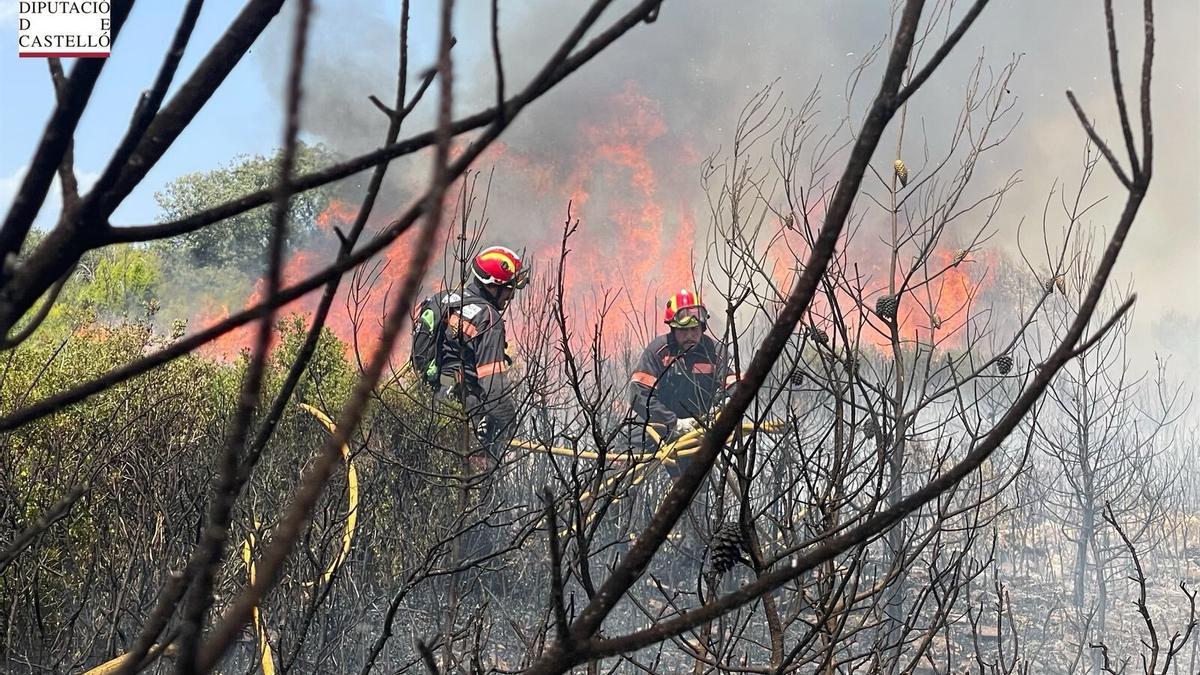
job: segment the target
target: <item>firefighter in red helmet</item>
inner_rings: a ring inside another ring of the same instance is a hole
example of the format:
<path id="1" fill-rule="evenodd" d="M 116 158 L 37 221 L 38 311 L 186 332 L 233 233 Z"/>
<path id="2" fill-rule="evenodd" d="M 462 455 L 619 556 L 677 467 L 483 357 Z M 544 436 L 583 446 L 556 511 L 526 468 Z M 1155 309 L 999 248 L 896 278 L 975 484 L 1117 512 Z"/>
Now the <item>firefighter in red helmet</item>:
<path id="1" fill-rule="evenodd" d="M 429 345 L 424 362 L 413 364 L 424 381 L 436 390 L 436 398 L 458 400 L 463 404 L 469 416 L 477 437 L 492 462 L 497 462 L 515 431 L 516 408 L 507 374 L 510 361 L 506 354 L 504 313 L 516 291 L 528 284 L 529 270 L 516 252 L 503 246 L 492 246 L 482 250 L 471 260 L 472 277 L 461 293 L 449 291 L 435 295 L 423 303 L 414 316 L 414 355 L 421 351 L 417 347 L 422 341 Z M 472 459 L 476 468 L 481 468 L 489 458 L 481 455 Z"/>
<path id="2" fill-rule="evenodd" d="M 684 289 L 668 297 L 664 313 L 664 322 L 670 329 L 668 333 L 656 337 L 645 349 L 632 374 L 629 391 L 633 414 L 656 432 L 662 440 L 679 437 L 698 426 L 698 419 L 710 413 L 716 403 L 738 380 L 730 368 L 724 347 L 706 332 L 709 314 L 698 293 Z"/>

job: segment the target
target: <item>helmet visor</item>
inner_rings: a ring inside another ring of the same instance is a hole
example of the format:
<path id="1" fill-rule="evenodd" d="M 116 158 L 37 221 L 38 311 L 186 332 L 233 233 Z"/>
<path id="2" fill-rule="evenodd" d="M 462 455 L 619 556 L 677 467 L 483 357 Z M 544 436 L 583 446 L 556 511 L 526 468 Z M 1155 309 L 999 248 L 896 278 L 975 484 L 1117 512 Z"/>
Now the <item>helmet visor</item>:
<path id="1" fill-rule="evenodd" d="M 522 289 L 526 287 L 529 281 L 529 270 L 527 267 L 519 270 L 515 273 L 511 281 L 507 285 L 516 290 Z"/>
<path id="2" fill-rule="evenodd" d="M 669 323 L 670 326 L 677 328 L 687 328 L 700 327 L 705 325 L 708 319 L 707 311 L 701 306 L 684 307 L 676 312 Z"/>

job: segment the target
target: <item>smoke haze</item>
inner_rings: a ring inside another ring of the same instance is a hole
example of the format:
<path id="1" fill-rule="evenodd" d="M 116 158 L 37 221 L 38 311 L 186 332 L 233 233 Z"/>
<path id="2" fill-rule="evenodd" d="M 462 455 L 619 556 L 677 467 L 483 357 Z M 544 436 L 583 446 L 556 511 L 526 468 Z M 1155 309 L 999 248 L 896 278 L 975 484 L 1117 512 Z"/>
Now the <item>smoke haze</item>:
<path id="1" fill-rule="evenodd" d="M 701 242 L 710 216 L 699 182 L 701 160 L 719 149 L 728 150 L 739 113 L 753 94 L 773 81 L 784 106 L 798 106 L 814 87 L 820 87 L 819 123 L 831 125 L 847 113 L 846 81 L 865 54 L 885 37 L 892 17 L 878 2 L 666 3 L 656 24 L 636 27 L 625 39 L 521 115 L 480 168 L 495 168 L 489 209 L 491 236 L 540 253 L 553 247 L 570 198 L 582 223 L 583 250 L 604 247 L 607 266 L 638 269 L 668 287 L 682 280 L 664 259 L 686 238 Z M 1007 121 L 1021 119 L 1005 143 L 982 161 L 968 193 L 986 195 L 1016 171 L 1022 181 L 1007 196 L 996 223 L 1000 234 L 988 244 L 1016 252 L 1016 225 L 1025 219 L 1023 243 L 1030 247 L 1041 235 L 1041 213 L 1053 186 L 1070 190 L 1081 178 L 1085 136 L 1063 93 L 1070 87 L 1113 148 L 1121 147 L 1104 42 L 1104 19 L 1099 3 L 1072 0 L 1052 3 L 992 3 L 948 60 L 909 105 L 906 147 L 915 157 L 944 147 L 962 106 L 971 69 L 982 59 L 985 82 L 1018 54 L 1021 60 L 1009 87 L 1016 104 Z M 1159 3 L 1154 83 L 1155 178 L 1114 280 L 1123 287 L 1131 280 L 1139 295 L 1134 328 L 1135 343 L 1173 353 L 1182 366 L 1200 363 L 1200 348 L 1187 327 L 1200 320 L 1200 307 L 1187 289 L 1200 288 L 1200 180 L 1193 167 L 1200 142 L 1196 42 L 1200 14 L 1195 3 Z M 384 131 L 384 117 L 365 100 L 370 93 L 388 102 L 394 95 L 397 20 L 362 1 L 323 7 L 315 34 L 320 36 L 308 78 L 304 128 L 344 153 L 374 148 Z M 579 4 L 543 1 L 501 6 L 501 39 L 509 95 L 524 85 L 578 17 Z M 456 108 L 461 115 L 491 104 L 495 96 L 485 5 L 460 5 L 456 29 Z M 412 11 L 409 92 L 433 58 L 434 9 L 421 2 Z M 1120 186 L 1105 166 L 1099 166 L 1087 193 L 1093 199 L 1111 195 L 1087 216 L 1086 228 L 1110 229 L 1122 204 Z M 1136 84 L 1142 39 L 1139 7 L 1117 12 L 1125 84 Z M 428 170 L 421 161 L 394 167 L 384 209 L 399 209 Z M 885 53 L 864 73 L 848 111 L 856 123 L 876 86 Z M 280 63 L 287 23 L 279 20 L 264 63 Z M 885 137 L 873 164 L 886 176 L 896 139 Z M 428 127 L 429 100 L 408 123 L 409 134 Z M 1061 210 L 1050 209 L 1049 228 L 1052 239 L 1062 228 Z M 936 45 L 944 31 L 946 7 L 938 6 L 940 24 L 930 39 Z M 647 220 L 655 220 L 650 237 L 630 242 Z M 630 279 L 608 274 L 602 282 L 617 285 Z M 360 50 L 332 37 L 352 35 Z M 770 138 L 758 150 L 766 160 Z M 964 7 L 948 10 L 957 19 Z"/>

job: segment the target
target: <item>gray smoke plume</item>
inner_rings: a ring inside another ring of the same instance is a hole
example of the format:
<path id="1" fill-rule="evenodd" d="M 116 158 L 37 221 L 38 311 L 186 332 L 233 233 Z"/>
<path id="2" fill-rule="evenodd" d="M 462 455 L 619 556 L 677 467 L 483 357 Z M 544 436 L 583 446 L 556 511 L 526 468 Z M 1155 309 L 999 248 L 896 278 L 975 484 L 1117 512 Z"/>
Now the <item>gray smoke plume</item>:
<path id="1" fill-rule="evenodd" d="M 735 2 L 699 1 L 665 4 L 657 23 L 641 26 L 522 115 L 503 138 L 503 147 L 479 168 L 495 168 L 489 211 L 491 236 L 537 252 L 553 248 L 569 197 L 587 192 L 574 214 L 582 219 L 581 244 L 605 247 L 606 265 L 646 268 L 667 285 L 677 281 L 661 260 L 693 224 L 699 242 L 709 218 L 698 178 L 702 159 L 720 148 L 728 149 L 739 113 L 752 94 L 774 80 L 784 105 L 796 106 L 819 84 L 824 124 L 848 113 L 856 122 L 874 90 L 884 54 L 864 73 L 848 111 L 845 82 L 866 53 L 886 36 L 892 16 L 879 2 Z M 1063 94 L 1070 87 L 1115 149 L 1123 146 L 1113 105 L 1101 7 L 1095 2 L 1069 0 L 1051 3 L 992 3 L 941 69 L 910 104 L 907 147 L 941 146 L 962 105 L 970 69 L 982 58 L 985 71 L 998 71 L 1016 54 L 1022 59 L 1010 86 L 1021 121 L 1006 143 L 978 169 L 975 184 L 982 195 L 1018 171 L 1022 181 L 1006 198 L 994 244 L 1013 251 L 1018 221 L 1039 238 L 1042 207 L 1055 181 L 1070 186 L 1079 182 L 1085 137 Z M 1159 3 L 1154 85 L 1156 164 L 1154 183 L 1117 273 L 1122 285 L 1132 277 L 1140 297 L 1134 333 L 1160 349 L 1189 347 L 1154 340 L 1173 331 L 1152 329 L 1158 318 L 1173 312 L 1173 324 L 1200 316 L 1196 298 L 1179 290 L 1200 287 L 1200 180 L 1192 165 L 1200 142 L 1195 121 L 1200 116 L 1195 47 L 1200 16 L 1195 3 Z M 318 38 L 307 80 L 306 130 L 348 154 L 376 146 L 384 128 L 384 117 L 365 100 L 370 93 L 388 102 L 393 97 L 397 40 L 395 9 L 381 10 L 371 2 L 324 4 L 315 29 Z M 501 5 L 501 39 L 509 93 L 522 86 L 578 18 L 582 4 L 540 0 Z M 495 98 L 486 3 L 459 4 L 456 22 L 456 109 L 461 115 L 490 104 Z M 412 8 L 410 92 L 433 57 L 436 3 L 422 2 Z M 1126 86 L 1137 85 L 1141 44 L 1140 6 L 1117 11 Z M 1090 213 L 1086 228 L 1110 228 L 1121 205 L 1119 185 L 1102 165 L 1089 190 L 1092 198 L 1113 195 Z M 398 209 L 428 172 L 426 162 L 411 161 L 394 167 L 385 208 Z M 630 226 L 649 204 L 661 208 L 662 230 L 651 233 L 656 240 L 629 240 Z M 610 141 L 632 142 L 646 159 L 643 165 L 598 146 Z M 279 21 L 267 61 L 279 64 L 288 22 Z M 876 159 L 877 170 L 888 172 L 895 140 L 886 138 Z M 428 128 L 431 105 L 422 106 L 409 122 L 408 133 Z M 940 3 L 930 9 L 941 18 L 961 16 L 965 7 Z M 939 26 L 919 58 L 926 60 L 945 30 Z M 635 181 L 639 169 L 653 174 L 652 190 Z M 1062 228 L 1061 218 L 1048 223 L 1052 237 Z"/>

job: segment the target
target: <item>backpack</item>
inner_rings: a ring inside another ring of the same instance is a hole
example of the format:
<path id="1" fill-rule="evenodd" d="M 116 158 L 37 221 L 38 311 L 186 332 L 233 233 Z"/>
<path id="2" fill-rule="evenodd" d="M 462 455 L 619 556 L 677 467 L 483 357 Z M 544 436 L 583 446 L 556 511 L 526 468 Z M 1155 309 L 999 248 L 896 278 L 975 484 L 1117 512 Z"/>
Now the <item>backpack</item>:
<path id="1" fill-rule="evenodd" d="M 443 330 L 449 311 L 479 299 L 470 295 L 465 297 L 456 292 L 440 292 L 428 297 L 417 306 L 413 314 L 412 344 L 409 362 L 419 380 L 436 389 L 438 387 L 441 370 L 445 331 Z"/>

